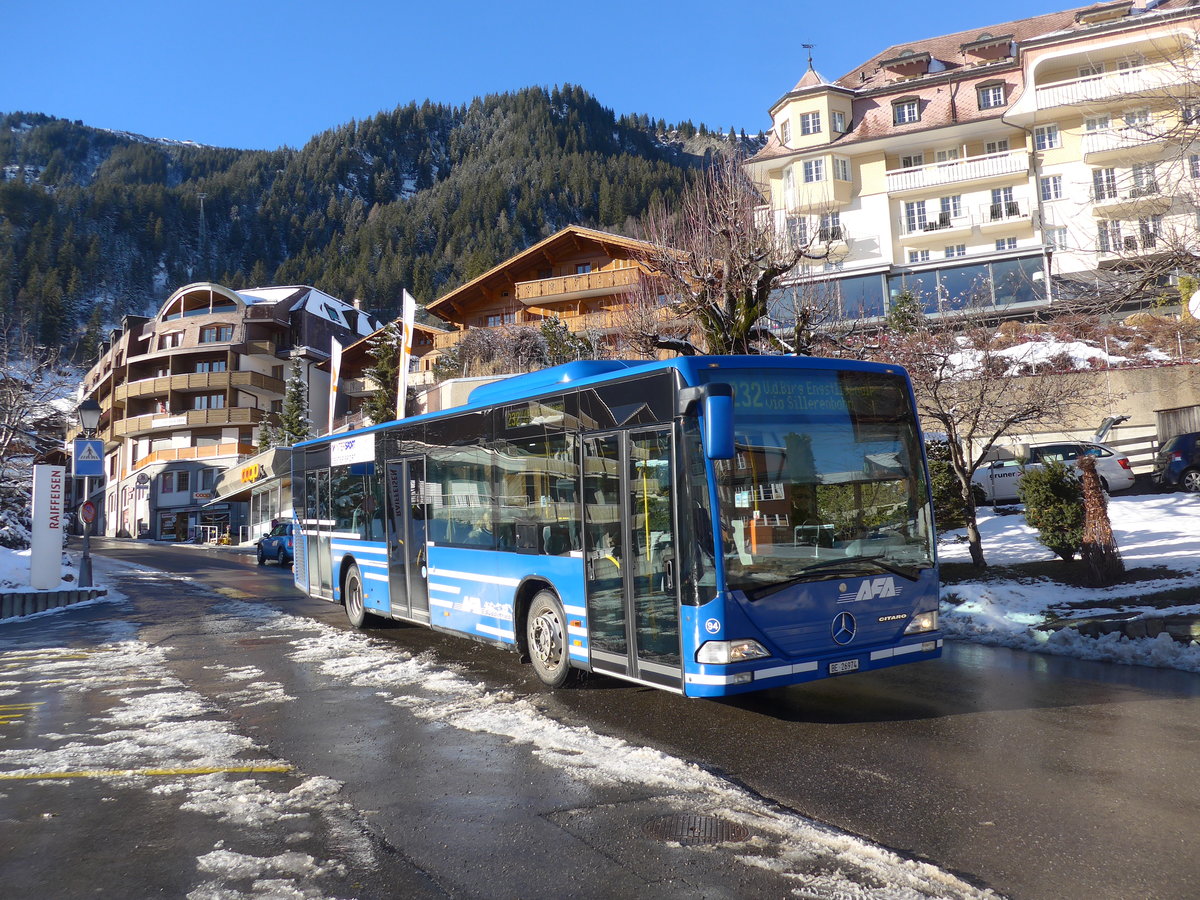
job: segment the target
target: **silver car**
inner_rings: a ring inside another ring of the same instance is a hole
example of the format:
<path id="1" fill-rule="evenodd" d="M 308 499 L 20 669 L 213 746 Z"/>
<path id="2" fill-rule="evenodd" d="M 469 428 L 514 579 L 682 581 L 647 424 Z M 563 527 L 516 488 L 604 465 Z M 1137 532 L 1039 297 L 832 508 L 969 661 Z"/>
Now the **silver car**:
<path id="1" fill-rule="evenodd" d="M 982 465 L 974 474 L 972 480 L 983 489 L 988 502 L 1018 501 L 1017 485 L 1021 476 L 1027 469 L 1038 468 L 1046 461 L 1062 461 L 1073 471 L 1079 471 L 1071 464 L 1082 455 L 1089 455 L 1096 458 L 1096 467 L 1104 491 L 1111 493 L 1127 489 L 1133 485 L 1135 478 L 1126 455 L 1102 444 L 1078 441 L 1065 441 L 1029 447 L 1029 460 L 1009 459 L 998 460 Z"/>

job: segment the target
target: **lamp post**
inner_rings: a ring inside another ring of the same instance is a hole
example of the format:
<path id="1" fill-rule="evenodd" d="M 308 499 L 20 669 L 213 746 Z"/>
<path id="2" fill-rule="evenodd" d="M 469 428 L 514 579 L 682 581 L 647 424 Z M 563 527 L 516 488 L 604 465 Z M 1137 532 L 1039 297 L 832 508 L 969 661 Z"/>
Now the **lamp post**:
<path id="1" fill-rule="evenodd" d="M 90 438 L 94 435 L 103 411 L 100 405 L 93 396 L 88 396 L 77 408 L 76 412 L 79 425 L 86 438 Z M 91 522 L 84 522 L 83 546 L 78 585 L 82 587 L 92 587 L 92 563 L 90 553 L 90 535 L 92 526 Z M 84 476 L 84 502 L 90 500 L 90 477 Z"/>

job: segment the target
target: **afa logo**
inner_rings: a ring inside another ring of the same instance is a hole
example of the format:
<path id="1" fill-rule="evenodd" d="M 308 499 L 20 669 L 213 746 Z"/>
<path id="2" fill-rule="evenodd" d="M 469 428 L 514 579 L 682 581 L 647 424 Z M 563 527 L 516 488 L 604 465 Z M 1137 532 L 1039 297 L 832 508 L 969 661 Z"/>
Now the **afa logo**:
<path id="1" fill-rule="evenodd" d="M 889 575 L 872 579 L 863 579 L 856 593 L 849 592 L 845 584 L 839 586 L 841 591 L 838 602 L 854 602 L 866 600 L 891 598 L 899 596 L 901 592 L 897 586 L 894 578 Z"/>

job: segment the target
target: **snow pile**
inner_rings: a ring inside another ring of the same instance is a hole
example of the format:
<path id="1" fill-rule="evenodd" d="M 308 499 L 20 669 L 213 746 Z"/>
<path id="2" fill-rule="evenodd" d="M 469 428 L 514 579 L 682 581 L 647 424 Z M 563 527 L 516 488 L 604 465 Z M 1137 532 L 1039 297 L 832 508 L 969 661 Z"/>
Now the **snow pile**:
<path id="1" fill-rule="evenodd" d="M 961 351 L 950 356 L 948 360 L 951 369 L 965 376 L 977 374 L 985 367 L 1002 360 L 1007 363 L 1006 375 L 1013 376 L 1033 374 L 1041 372 L 1110 367 L 1116 367 L 1133 362 L 1161 362 L 1170 360 L 1168 356 L 1156 349 L 1146 349 L 1135 357 L 1119 355 L 1111 350 L 1112 344 L 1104 345 L 1089 341 L 1077 340 L 1067 341 L 1051 338 L 1022 342 L 1002 350 L 977 350 L 967 346 L 965 338 L 960 338 Z"/>
<path id="2" fill-rule="evenodd" d="M 941 621 L 947 635 L 992 644 L 1083 658 L 1200 671 L 1200 645 L 1179 643 L 1166 636 L 1132 639 L 1115 633 L 1098 638 L 1083 637 L 1073 628 L 1051 633 L 1036 628 L 1050 618 L 1132 613 L 1141 618 L 1200 614 L 1200 497 L 1180 494 L 1110 498 L 1109 511 L 1115 537 L 1128 571 L 1142 569 L 1144 577 L 1136 583 L 1103 588 L 1080 588 L 1043 578 L 992 580 L 987 570 L 976 580 L 943 587 Z M 1055 555 L 1037 541 L 1036 531 L 1027 525 L 1022 513 L 999 515 L 985 507 L 980 510 L 979 523 L 985 555 L 991 566 L 1055 560 Z M 942 534 L 938 553 L 942 563 L 969 563 L 969 552 L 963 531 Z M 1136 598 L 1175 589 L 1192 590 L 1195 600 L 1166 608 L 1139 603 Z"/>
<path id="3" fill-rule="evenodd" d="M 30 591 L 30 557 L 31 553 L 30 549 L 17 550 L 6 547 L 0 547 L 0 591 Z M 64 553 L 62 557 L 62 577 L 57 589 L 71 589 L 77 587 L 75 570 L 69 555 Z"/>

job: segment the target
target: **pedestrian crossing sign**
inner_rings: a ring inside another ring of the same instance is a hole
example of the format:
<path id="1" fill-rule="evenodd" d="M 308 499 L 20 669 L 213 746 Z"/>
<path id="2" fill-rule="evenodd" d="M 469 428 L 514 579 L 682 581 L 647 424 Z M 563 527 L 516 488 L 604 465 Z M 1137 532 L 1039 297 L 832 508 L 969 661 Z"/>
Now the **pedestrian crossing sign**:
<path id="1" fill-rule="evenodd" d="M 101 440 L 79 439 L 74 441 L 73 450 L 73 468 L 72 475 L 77 478 L 92 477 L 103 477 L 104 473 L 103 444 Z"/>

